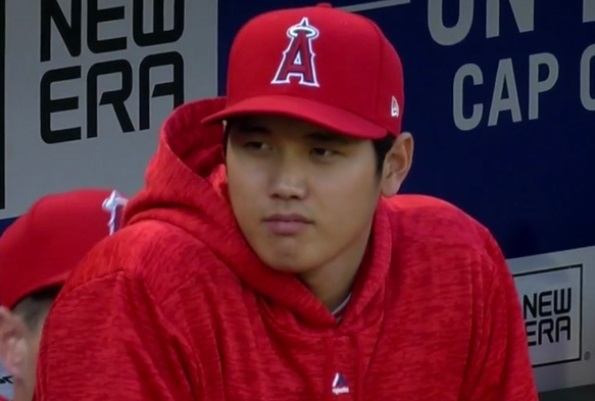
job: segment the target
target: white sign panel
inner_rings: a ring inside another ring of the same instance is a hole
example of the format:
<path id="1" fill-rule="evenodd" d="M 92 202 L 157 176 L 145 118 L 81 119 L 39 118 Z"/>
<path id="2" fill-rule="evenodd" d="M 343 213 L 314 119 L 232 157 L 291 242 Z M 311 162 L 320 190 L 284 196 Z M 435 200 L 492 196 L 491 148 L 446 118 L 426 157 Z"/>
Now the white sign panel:
<path id="1" fill-rule="evenodd" d="M 532 362 L 534 367 L 538 367 L 567 362 L 580 361 L 581 357 L 581 347 L 582 271 L 583 265 L 574 265 L 520 274 L 515 279 L 521 302 Z"/>
<path id="2" fill-rule="evenodd" d="M 4 182 L 0 181 L 0 219 L 19 215 L 39 197 L 47 193 L 85 186 L 101 186 L 116 188 L 124 193 L 133 193 L 142 185 L 144 169 L 155 148 L 160 125 L 174 107 L 186 101 L 217 94 L 217 1 L 207 0 L 46 0 L 42 1 L 1 1 L 5 8 L 3 83 L 4 88 L 3 123 L 0 135 L 5 147 L 5 160 L 0 160 Z"/>
<path id="3" fill-rule="evenodd" d="M 595 351 L 595 292 L 592 285 L 595 281 L 595 246 L 584 248 L 531 256 L 507 260 L 514 276 L 521 303 L 527 335 L 527 339 L 537 384 L 540 392 L 595 384 L 595 361 L 592 356 Z"/>

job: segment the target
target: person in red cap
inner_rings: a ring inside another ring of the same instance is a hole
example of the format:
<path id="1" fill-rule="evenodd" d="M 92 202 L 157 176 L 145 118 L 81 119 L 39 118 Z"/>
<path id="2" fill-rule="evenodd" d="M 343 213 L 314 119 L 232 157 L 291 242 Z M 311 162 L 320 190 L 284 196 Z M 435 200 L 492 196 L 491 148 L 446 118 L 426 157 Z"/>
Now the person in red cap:
<path id="1" fill-rule="evenodd" d="M 514 283 L 497 243 L 485 227 L 449 203 L 428 196 L 396 195 L 410 168 L 413 151 L 412 135 L 400 132 L 404 106 L 403 72 L 398 54 L 374 22 L 358 15 L 324 5 L 270 12 L 253 18 L 236 34 L 229 60 L 227 97 L 193 102 L 178 108 L 163 125 L 159 147 L 146 173 L 146 187 L 127 205 L 124 228 L 94 249 L 65 287 L 48 320 L 40 354 L 38 398 L 42 401 L 231 400 L 384 400 L 537 401 L 522 316 Z"/>
<path id="2" fill-rule="evenodd" d="M 28 401 L 32 399 L 35 382 L 35 372 L 39 343 L 48 311 L 70 273 L 92 247 L 117 229 L 126 200 L 116 192 L 99 189 L 82 189 L 56 194 L 48 195 L 40 199 L 8 228 L 0 238 L 0 360 L 10 374 L 14 387 L 14 401 Z"/>

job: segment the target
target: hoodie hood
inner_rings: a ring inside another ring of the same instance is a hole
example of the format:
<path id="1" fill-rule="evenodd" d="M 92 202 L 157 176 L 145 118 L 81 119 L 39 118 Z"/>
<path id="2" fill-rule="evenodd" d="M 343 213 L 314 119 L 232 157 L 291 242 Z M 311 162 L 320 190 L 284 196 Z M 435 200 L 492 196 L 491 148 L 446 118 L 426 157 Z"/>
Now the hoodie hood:
<path id="1" fill-rule="evenodd" d="M 292 315 L 308 327 L 319 328 L 337 326 L 335 318 L 294 275 L 276 271 L 263 264 L 245 240 L 234 216 L 227 194 L 227 186 L 223 144 L 223 125 L 204 125 L 200 122 L 207 116 L 224 109 L 225 98 L 215 98 L 186 104 L 175 110 L 162 126 L 158 149 L 147 169 L 145 187 L 127 206 L 124 219 L 126 225 L 146 220 L 157 220 L 174 225 L 200 240 L 213 254 L 233 271 L 245 284 L 267 300 L 275 314 Z M 370 248 L 360 270 L 342 325 L 353 325 L 364 320 L 378 318 L 378 307 L 369 308 L 373 304 L 383 303 L 385 277 L 389 267 L 392 244 L 392 237 L 387 213 L 381 201 L 375 219 Z M 375 310 L 374 314 L 366 313 Z"/>

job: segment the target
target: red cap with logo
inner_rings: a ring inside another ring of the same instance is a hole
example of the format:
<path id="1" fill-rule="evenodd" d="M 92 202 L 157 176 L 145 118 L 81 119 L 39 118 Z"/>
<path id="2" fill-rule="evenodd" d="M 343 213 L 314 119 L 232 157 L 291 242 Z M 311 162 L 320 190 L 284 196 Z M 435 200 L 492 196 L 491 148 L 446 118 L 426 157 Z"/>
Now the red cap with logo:
<path id="1" fill-rule="evenodd" d="M 49 195 L 37 200 L 28 211 L 11 224 L 0 238 L 0 305 L 12 309 L 24 298 L 36 292 L 63 284 L 70 273 L 95 244 L 115 231 L 121 221 L 121 217 L 126 200 L 115 191 L 98 189 L 85 189 Z"/>
<path id="2" fill-rule="evenodd" d="M 401 62 L 397 52 L 376 24 L 363 16 L 331 7 L 326 3 L 319 6 L 281 10 L 262 14 L 249 21 L 237 34 L 230 52 L 227 81 L 227 104 L 223 110 L 206 118 L 203 123 L 211 123 L 249 114 L 277 114 L 301 119 L 343 134 L 364 139 L 379 139 L 389 134 L 396 136 L 401 132 L 402 113 L 404 104 L 403 75 Z"/>

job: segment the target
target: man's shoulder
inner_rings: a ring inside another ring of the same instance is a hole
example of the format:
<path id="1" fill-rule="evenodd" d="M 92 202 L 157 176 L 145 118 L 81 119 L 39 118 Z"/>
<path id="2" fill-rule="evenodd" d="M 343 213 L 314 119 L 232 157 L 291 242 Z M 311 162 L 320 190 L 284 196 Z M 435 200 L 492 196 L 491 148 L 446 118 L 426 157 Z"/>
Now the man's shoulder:
<path id="1" fill-rule="evenodd" d="M 422 241 L 426 243 L 431 242 L 440 245 L 473 247 L 478 246 L 483 249 L 487 241 L 491 236 L 487 228 L 455 205 L 444 200 L 429 196 L 421 195 L 398 195 L 388 199 L 386 203 L 392 229 L 399 236 L 408 238 L 415 242 Z"/>
<path id="2" fill-rule="evenodd" d="M 460 294 L 468 294 L 470 284 L 480 289 L 476 293 L 481 293 L 495 275 L 509 274 L 502 254 L 495 240 L 489 230 L 465 212 L 448 202 L 427 196 L 403 195 L 390 200 L 387 206 L 393 238 L 393 254 L 401 264 L 401 269 L 394 269 L 397 278 L 402 271 L 425 278 L 419 281 L 430 285 L 440 282 L 439 289 L 448 286 L 452 288 L 459 287 L 465 289 Z M 423 291 L 432 291 L 430 287 Z M 405 264 L 408 268 L 402 269 Z M 429 280 L 430 275 L 433 279 Z"/>
<path id="3" fill-rule="evenodd" d="M 167 223 L 156 221 L 143 221 L 125 227 L 111 236 L 104 239 L 93 248 L 73 273 L 68 283 L 68 288 L 83 285 L 106 276 L 120 274 L 134 280 L 140 280 L 144 282 L 150 287 L 161 287 L 166 283 L 168 288 L 180 284 L 193 273 L 198 273 L 200 265 L 208 264 L 214 258 L 209 250 L 198 240 L 182 229 Z"/>

